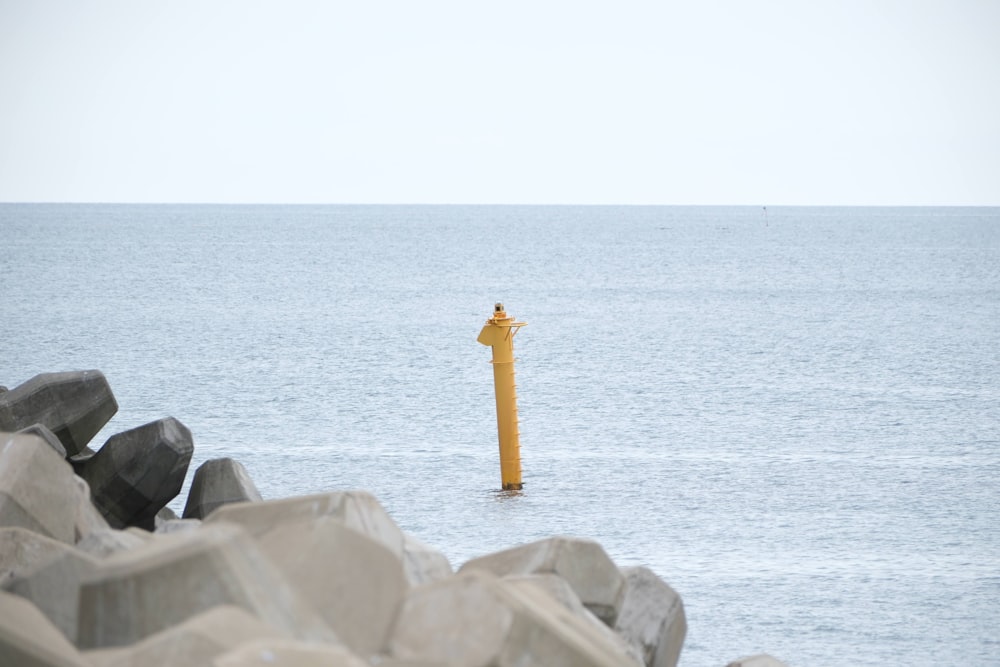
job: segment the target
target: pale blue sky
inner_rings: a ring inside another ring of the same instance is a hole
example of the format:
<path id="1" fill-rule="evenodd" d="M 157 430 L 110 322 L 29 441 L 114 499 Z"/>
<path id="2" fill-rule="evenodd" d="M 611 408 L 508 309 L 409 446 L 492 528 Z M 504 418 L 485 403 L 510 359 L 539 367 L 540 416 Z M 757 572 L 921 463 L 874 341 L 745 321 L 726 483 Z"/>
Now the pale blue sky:
<path id="1" fill-rule="evenodd" d="M 870 0 L 647 2 L 524 2 L 159 0 L 84 1 L 0 0 L 0 201 L 697 204 L 909 204 L 1000 205 L 1000 0 Z"/>

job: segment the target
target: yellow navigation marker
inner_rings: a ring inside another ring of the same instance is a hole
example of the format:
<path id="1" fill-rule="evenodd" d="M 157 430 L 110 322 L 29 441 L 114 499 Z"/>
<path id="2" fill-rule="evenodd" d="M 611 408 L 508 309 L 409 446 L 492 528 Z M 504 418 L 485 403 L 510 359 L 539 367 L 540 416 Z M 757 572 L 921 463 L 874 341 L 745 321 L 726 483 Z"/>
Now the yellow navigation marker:
<path id="1" fill-rule="evenodd" d="M 513 348 L 513 339 L 520 327 L 525 326 L 527 322 L 517 322 L 505 312 L 503 304 L 498 302 L 494 307 L 493 316 L 488 319 L 479 335 L 477 342 L 492 347 L 498 432 L 501 466 L 502 488 L 506 490 L 518 490 L 522 488 L 519 436 L 516 397 Z"/>

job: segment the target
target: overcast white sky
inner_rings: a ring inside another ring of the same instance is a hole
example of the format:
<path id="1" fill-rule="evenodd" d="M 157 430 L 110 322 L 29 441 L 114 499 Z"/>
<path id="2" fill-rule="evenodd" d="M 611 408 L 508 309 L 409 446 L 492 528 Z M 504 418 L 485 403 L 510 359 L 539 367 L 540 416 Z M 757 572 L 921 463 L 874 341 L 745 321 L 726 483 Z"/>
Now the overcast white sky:
<path id="1" fill-rule="evenodd" d="M 0 201 L 697 204 L 909 204 L 1000 205 L 1000 0 L 589 1 L 465 1 L 147 0 L 96 1 L 0 0 Z"/>

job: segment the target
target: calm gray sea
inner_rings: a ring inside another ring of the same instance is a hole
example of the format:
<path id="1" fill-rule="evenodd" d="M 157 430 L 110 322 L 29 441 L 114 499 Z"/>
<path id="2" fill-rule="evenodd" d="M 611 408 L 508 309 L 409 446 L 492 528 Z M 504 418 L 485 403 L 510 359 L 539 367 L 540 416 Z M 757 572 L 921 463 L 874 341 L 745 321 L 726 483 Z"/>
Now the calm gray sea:
<path id="1" fill-rule="evenodd" d="M 243 462 L 266 498 L 358 487 L 374 492 L 402 527 L 443 550 L 456 566 L 473 556 L 558 533 L 595 538 L 619 564 L 647 564 L 683 595 L 690 629 L 680 663 L 686 667 L 718 667 L 739 656 L 766 650 L 794 667 L 1000 664 L 1000 208 L 609 207 L 0 205 L 0 211 L 0 384 L 12 387 L 40 372 L 97 368 L 108 376 L 121 410 L 98 438 L 172 415 L 192 428 L 196 449 L 190 472 L 207 459 L 229 455 Z M 496 300 L 529 325 L 515 339 L 525 490 L 516 496 L 500 493 L 490 351 L 475 341 Z"/>

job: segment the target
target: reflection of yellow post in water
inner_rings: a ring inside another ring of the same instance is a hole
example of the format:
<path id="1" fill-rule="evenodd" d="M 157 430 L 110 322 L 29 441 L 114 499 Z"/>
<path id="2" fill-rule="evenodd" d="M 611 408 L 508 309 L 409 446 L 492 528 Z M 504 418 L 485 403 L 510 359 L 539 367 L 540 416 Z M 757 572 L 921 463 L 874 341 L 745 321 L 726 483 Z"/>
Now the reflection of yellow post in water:
<path id="1" fill-rule="evenodd" d="M 517 322 L 506 314 L 502 303 L 495 303 L 493 317 L 488 319 L 477 340 L 481 344 L 492 347 L 498 431 L 501 465 L 502 486 L 504 490 L 522 489 L 520 454 L 513 348 L 513 336 L 526 322 Z"/>

